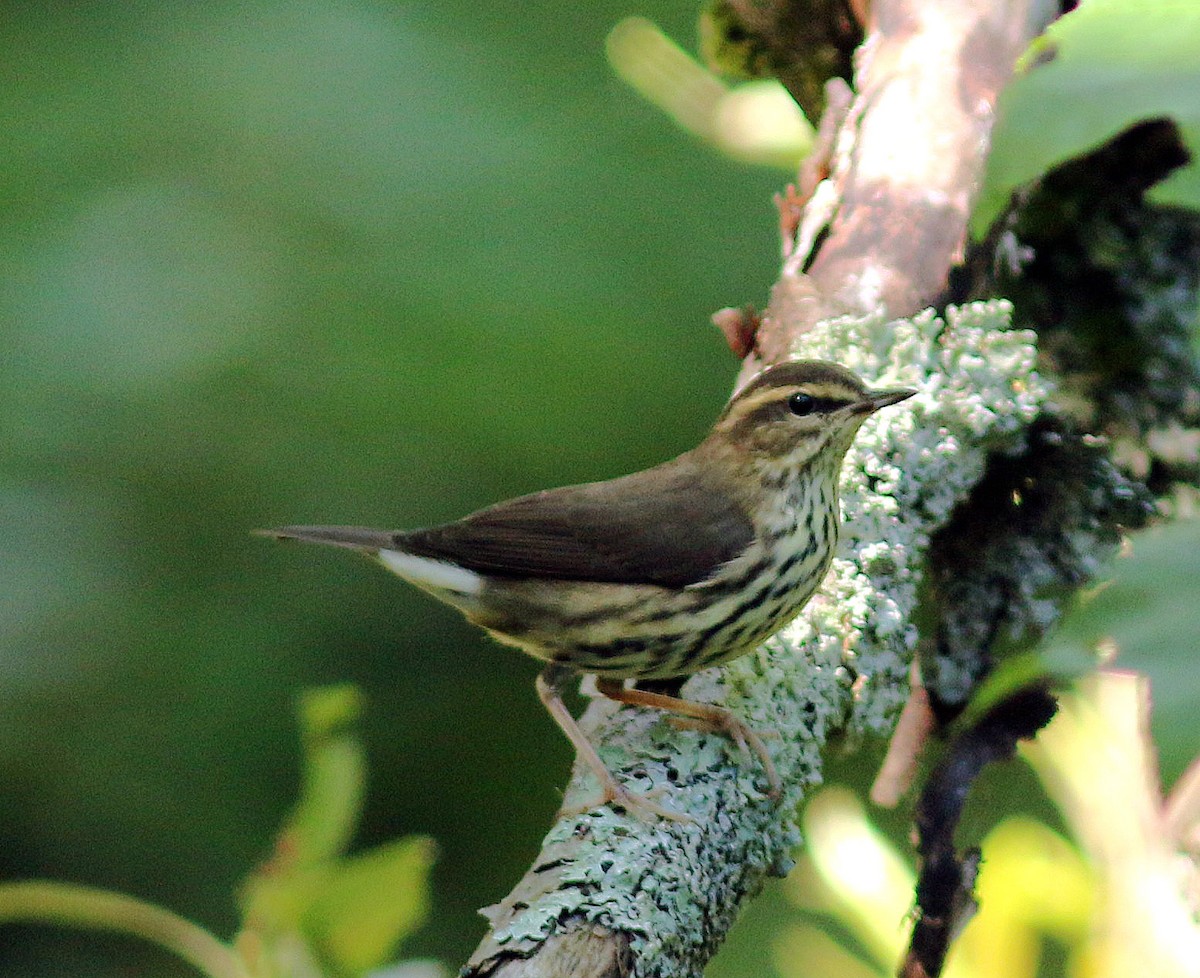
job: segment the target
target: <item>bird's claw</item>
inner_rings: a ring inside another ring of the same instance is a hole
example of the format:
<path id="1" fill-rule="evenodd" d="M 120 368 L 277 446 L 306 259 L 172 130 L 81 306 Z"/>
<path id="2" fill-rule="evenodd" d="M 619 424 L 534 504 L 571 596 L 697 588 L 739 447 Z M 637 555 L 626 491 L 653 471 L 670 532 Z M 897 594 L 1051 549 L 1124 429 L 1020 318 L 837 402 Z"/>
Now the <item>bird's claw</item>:
<path id="1" fill-rule="evenodd" d="M 704 718 L 677 716 L 668 717 L 670 723 L 680 729 L 689 729 L 724 734 L 734 743 L 745 760 L 752 760 L 752 754 L 758 757 L 770 786 L 767 795 L 773 801 L 778 801 L 782 795 L 781 783 L 772 759 L 761 736 L 731 712 L 721 707 L 713 707 L 713 715 Z"/>

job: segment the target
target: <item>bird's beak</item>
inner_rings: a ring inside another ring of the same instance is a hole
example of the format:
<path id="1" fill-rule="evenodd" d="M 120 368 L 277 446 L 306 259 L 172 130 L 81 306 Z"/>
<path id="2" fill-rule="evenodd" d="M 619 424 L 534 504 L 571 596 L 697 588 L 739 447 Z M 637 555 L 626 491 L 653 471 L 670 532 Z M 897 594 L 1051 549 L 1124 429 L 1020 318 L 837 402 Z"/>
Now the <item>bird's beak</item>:
<path id="1" fill-rule="evenodd" d="M 861 414 L 870 414 L 884 407 L 898 403 L 915 395 L 918 391 L 908 388 L 896 388 L 870 391 L 864 399 L 851 406 L 852 411 Z"/>

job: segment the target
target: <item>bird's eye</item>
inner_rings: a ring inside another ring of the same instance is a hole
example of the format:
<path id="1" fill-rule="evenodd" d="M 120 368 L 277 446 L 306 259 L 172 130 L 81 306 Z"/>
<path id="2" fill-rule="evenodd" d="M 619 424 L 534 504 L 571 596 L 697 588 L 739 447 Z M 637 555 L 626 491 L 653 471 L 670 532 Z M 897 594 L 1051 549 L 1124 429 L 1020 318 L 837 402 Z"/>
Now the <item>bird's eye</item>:
<path id="1" fill-rule="evenodd" d="M 811 414 L 817 408 L 817 400 L 811 395 L 802 392 L 792 393 L 788 400 L 788 408 L 795 415 L 803 417 Z"/>

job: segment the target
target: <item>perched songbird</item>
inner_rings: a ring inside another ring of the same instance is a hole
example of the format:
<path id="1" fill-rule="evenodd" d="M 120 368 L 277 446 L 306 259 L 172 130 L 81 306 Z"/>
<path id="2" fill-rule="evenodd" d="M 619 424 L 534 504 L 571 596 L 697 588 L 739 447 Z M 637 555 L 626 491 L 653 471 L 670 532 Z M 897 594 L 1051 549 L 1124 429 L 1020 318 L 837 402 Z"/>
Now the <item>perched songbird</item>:
<path id="1" fill-rule="evenodd" d="M 757 735 L 725 708 L 625 685 L 625 680 L 668 680 L 714 666 L 751 651 L 799 613 L 823 579 L 835 549 L 840 519 L 838 488 L 840 466 L 862 422 L 875 411 L 913 395 L 909 389 L 870 390 L 848 369 L 824 361 L 781 363 L 762 372 L 730 401 L 708 436 L 695 449 L 654 468 L 604 482 L 553 489 L 502 502 L 445 525 L 410 531 L 388 531 L 355 527 L 293 526 L 264 531 L 264 535 L 343 546 L 376 557 L 385 567 L 455 608 L 494 637 L 547 663 L 536 684 L 543 703 L 600 782 L 602 803 L 611 801 L 631 811 L 679 819 L 678 814 L 622 787 L 607 769 L 560 699 L 563 683 L 577 672 L 596 674 L 599 692 L 623 703 L 660 708 L 689 718 L 693 725 L 724 732 L 759 755 L 775 795 L 780 787 L 770 756 Z"/>

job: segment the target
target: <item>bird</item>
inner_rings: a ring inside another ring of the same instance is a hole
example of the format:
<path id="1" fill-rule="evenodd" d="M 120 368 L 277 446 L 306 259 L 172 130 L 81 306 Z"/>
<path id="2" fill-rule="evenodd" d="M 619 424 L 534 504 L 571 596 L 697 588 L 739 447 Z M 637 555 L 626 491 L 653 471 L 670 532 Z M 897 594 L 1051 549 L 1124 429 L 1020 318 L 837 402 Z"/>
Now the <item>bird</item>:
<path id="1" fill-rule="evenodd" d="M 795 359 L 766 367 L 731 398 L 700 445 L 661 465 L 610 480 L 551 489 L 503 501 L 449 523 L 415 530 L 384 530 L 355 526 L 286 526 L 256 532 L 274 538 L 332 545 L 367 554 L 397 575 L 451 606 L 503 644 L 511 645 L 545 663 L 535 683 L 540 700 L 599 783 L 599 796 L 579 811 L 610 803 L 638 817 L 688 821 L 686 816 L 617 782 L 562 700 L 565 685 L 582 674 L 594 675 L 597 692 L 621 703 L 674 713 L 680 724 L 726 734 L 748 755 L 748 746 L 758 755 L 774 799 L 782 789 L 770 754 L 759 735 L 725 707 L 683 699 L 678 688 L 685 677 L 750 652 L 794 618 L 820 586 L 836 550 L 840 521 L 839 480 L 842 463 L 862 422 L 877 411 L 913 396 L 912 388 L 872 389 L 850 370 L 833 362 Z"/>

